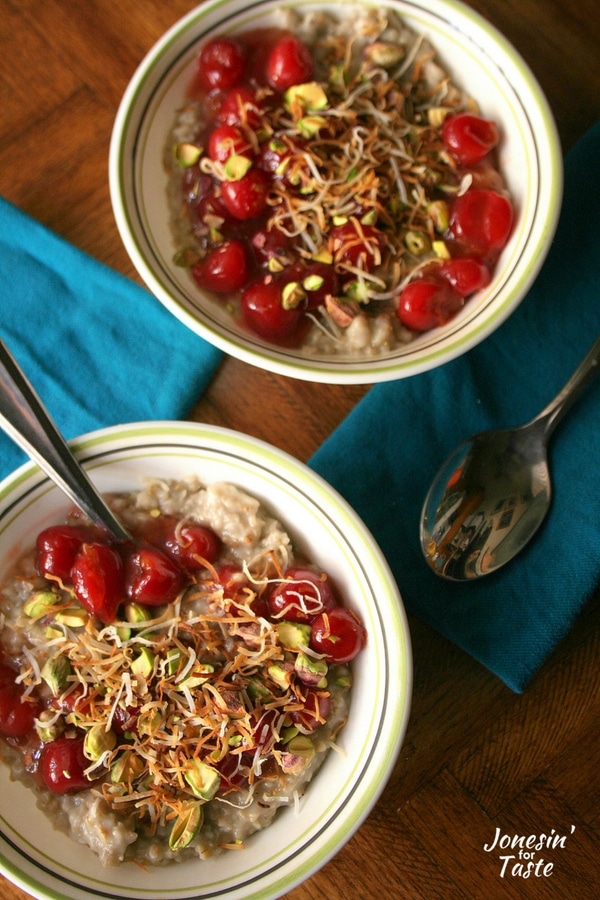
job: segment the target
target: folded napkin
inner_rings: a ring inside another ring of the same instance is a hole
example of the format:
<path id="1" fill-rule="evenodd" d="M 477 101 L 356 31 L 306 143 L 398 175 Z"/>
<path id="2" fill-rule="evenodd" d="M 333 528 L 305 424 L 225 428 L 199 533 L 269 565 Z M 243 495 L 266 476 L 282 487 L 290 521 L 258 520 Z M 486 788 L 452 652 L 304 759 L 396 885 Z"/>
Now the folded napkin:
<path id="1" fill-rule="evenodd" d="M 375 386 L 309 461 L 313 467 L 340 491 L 366 522 L 390 563 L 408 611 L 433 626 L 502 678 L 513 691 L 521 692 L 567 631 L 600 580 L 600 381 L 590 384 L 554 434 L 549 453 L 554 489 L 552 509 L 540 532 L 525 551 L 505 567 L 474 583 L 447 583 L 431 572 L 422 558 L 419 541 L 419 516 L 428 487 L 439 466 L 460 442 L 479 430 L 523 424 L 532 418 L 560 391 L 600 331 L 600 122 L 569 153 L 565 162 L 565 195 L 556 238 L 538 279 L 518 309 L 494 334 L 464 356 L 433 371 L 407 379 Z"/>
<path id="2" fill-rule="evenodd" d="M 0 197 L 0 335 L 30 381 L 66 439 L 103 426 L 150 419 L 177 419 L 186 416 L 223 356 L 175 318 L 147 291 L 68 243 Z M 0 478 L 5 476 L 27 458 L 3 432 L 0 436 Z"/>

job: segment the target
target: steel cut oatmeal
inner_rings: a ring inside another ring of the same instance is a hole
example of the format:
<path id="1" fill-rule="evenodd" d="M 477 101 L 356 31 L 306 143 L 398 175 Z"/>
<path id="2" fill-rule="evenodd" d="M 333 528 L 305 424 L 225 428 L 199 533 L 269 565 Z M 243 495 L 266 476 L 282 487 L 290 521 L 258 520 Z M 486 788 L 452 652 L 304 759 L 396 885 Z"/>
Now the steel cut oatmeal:
<path id="1" fill-rule="evenodd" d="M 194 480 L 179 482 L 151 481 L 143 491 L 110 496 L 110 504 L 134 538 L 123 545 L 110 544 L 76 511 L 65 524 L 46 528 L 4 583 L 0 595 L 0 729 L 2 752 L 14 775 L 37 791 L 40 805 L 57 826 L 94 851 L 105 866 L 128 860 L 157 864 L 239 848 L 250 834 L 270 824 L 279 807 L 296 805 L 344 725 L 349 709 L 351 672 L 348 664 L 366 643 L 364 626 L 342 601 L 327 574 L 298 555 L 287 532 L 258 501 L 236 487 L 222 483 L 205 486 Z"/>

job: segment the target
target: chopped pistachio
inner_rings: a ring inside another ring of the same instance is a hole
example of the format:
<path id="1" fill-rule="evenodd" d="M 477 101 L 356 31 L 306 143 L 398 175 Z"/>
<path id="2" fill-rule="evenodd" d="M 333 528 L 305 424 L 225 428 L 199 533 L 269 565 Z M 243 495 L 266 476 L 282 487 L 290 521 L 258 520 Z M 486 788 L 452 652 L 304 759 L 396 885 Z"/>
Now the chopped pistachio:
<path id="1" fill-rule="evenodd" d="M 82 608 L 68 608 L 57 613 L 54 617 L 54 622 L 71 628 L 84 627 L 88 619 L 88 612 Z"/>
<path id="2" fill-rule="evenodd" d="M 315 255 L 311 258 L 317 262 L 322 262 L 330 265 L 333 261 L 333 257 L 330 251 L 323 245 Z"/>
<path id="3" fill-rule="evenodd" d="M 427 112 L 429 125 L 435 128 L 439 128 L 443 123 L 445 119 L 451 111 L 448 107 L 430 107 Z"/>
<path id="4" fill-rule="evenodd" d="M 306 297 L 306 294 L 302 286 L 297 282 L 290 282 L 282 288 L 282 305 L 284 309 L 288 310 L 296 308 Z"/>
<path id="5" fill-rule="evenodd" d="M 313 742 L 308 736 L 300 734 L 291 740 L 286 749 L 281 756 L 281 765 L 284 772 L 289 773 L 298 773 L 308 764 L 314 755 L 315 749 Z"/>
<path id="6" fill-rule="evenodd" d="M 131 670 L 134 674 L 143 678 L 148 679 L 152 673 L 154 668 L 155 656 L 149 648 L 143 647 L 137 657 L 131 662 Z"/>
<path id="7" fill-rule="evenodd" d="M 437 257 L 443 259 L 450 259 L 451 255 L 449 250 L 447 246 L 444 241 L 434 241 L 432 244 L 432 248 Z"/>
<path id="8" fill-rule="evenodd" d="M 305 290 L 310 292 L 319 290 L 323 285 L 324 281 L 323 277 L 317 274 L 313 274 L 308 276 L 303 280 L 302 285 Z"/>
<path id="9" fill-rule="evenodd" d="M 61 597 L 56 593 L 52 591 L 37 591 L 27 602 L 23 608 L 24 614 L 31 618 L 40 618 L 47 615 L 52 615 L 56 605 L 61 602 Z"/>
<path id="10" fill-rule="evenodd" d="M 449 225 L 449 211 L 448 204 L 443 200 L 435 200 L 427 206 L 427 212 L 432 221 L 437 232 L 441 234 L 446 231 Z"/>
<path id="11" fill-rule="evenodd" d="M 107 730 L 105 725 L 101 724 L 95 724 L 86 733 L 84 740 L 84 745 L 83 749 L 85 757 L 94 762 L 99 760 L 103 754 L 114 749 L 117 742 L 116 734 L 112 730 Z"/>
<path id="12" fill-rule="evenodd" d="M 373 65 L 385 68 L 390 68 L 398 64 L 404 58 L 405 52 L 404 47 L 400 44 L 382 41 L 375 41 L 366 46 L 363 52 L 365 60 Z"/>
<path id="13" fill-rule="evenodd" d="M 281 689 L 286 690 L 290 685 L 293 668 L 284 666 L 285 665 L 272 664 L 274 665 L 269 666 L 267 671 L 270 677 Z"/>
<path id="14" fill-rule="evenodd" d="M 325 659 L 314 658 L 303 652 L 299 652 L 294 663 L 294 668 L 297 675 L 304 684 L 321 687 L 328 671 L 328 665 Z"/>
<path id="15" fill-rule="evenodd" d="M 153 736 L 163 723 L 164 718 L 161 712 L 157 707 L 154 707 L 141 713 L 140 714 L 137 720 L 137 731 L 140 736 Z"/>
<path id="16" fill-rule="evenodd" d="M 352 281 L 346 285 L 344 298 L 350 301 L 355 301 L 359 303 L 366 303 L 369 299 L 369 295 L 367 285 L 361 281 Z"/>
<path id="17" fill-rule="evenodd" d="M 227 181 L 237 181 L 244 177 L 252 166 L 252 161 L 248 158 L 244 156 L 236 154 L 232 154 L 226 161 L 223 168 L 224 175 Z"/>
<path id="18" fill-rule="evenodd" d="M 365 225 L 374 226 L 377 222 L 378 218 L 377 211 L 373 209 L 371 209 L 360 218 L 361 224 Z"/>
<path id="19" fill-rule="evenodd" d="M 127 603 L 124 609 L 126 621 L 131 624 L 142 624 L 151 620 L 152 616 L 148 609 L 136 603 Z"/>
<path id="20" fill-rule="evenodd" d="M 307 646 L 310 640 L 311 632 L 311 626 L 307 624 L 288 621 L 285 620 L 278 623 L 276 627 L 277 636 L 284 647 L 295 650 Z"/>
<path id="21" fill-rule="evenodd" d="M 49 658 L 44 664 L 41 671 L 41 676 L 51 690 L 53 696 L 57 697 L 63 692 L 67 685 L 69 676 L 72 672 L 72 667 L 68 658 L 62 654 L 54 657 Z"/>
<path id="22" fill-rule="evenodd" d="M 197 145 L 187 142 L 182 142 L 175 145 L 174 150 L 175 159 L 178 165 L 182 168 L 189 168 L 197 163 L 202 153 L 202 147 L 198 147 Z"/>
<path id="23" fill-rule="evenodd" d="M 300 119 L 297 124 L 298 129 L 304 138 L 310 138 L 315 136 L 326 123 L 325 117 L 313 115 L 314 116 L 305 116 Z"/>
<path id="24" fill-rule="evenodd" d="M 184 773 L 185 780 L 191 789 L 194 795 L 205 801 L 210 801 L 214 797 L 218 790 L 220 785 L 220 774 L 216 769 L 199 759 L 193 759 L 189 761 L 189 766 Z"/>
<path id="25" fill-rule="evenodd" d="M 55 740 L 61 734 L 64 729 L 64 725 L 61 718 L 55 720 L 55 714 L 50 710 L 42 710 L 35 724 L 35 730 L 40 740 L 45 743 Z"/>
<path id="26" fill-rule="evenodd" d="M 284 99 L 285 105 L 290 109 L 296 106 L 304 110 L 324 110 L 328 105 L 328 99 L 326 94 L 321 85 L 316 82 L 310 82 L 292 86 L 285 92 Z"/>
<path id="27" fill-rule="evenodd" d="M 116 760 L 110 768 L 110 779 L 113 784 L 123 783 L 131 783 L 141 776 L 145 767 L 143 760 L 134 752 L 130 750 L 125 750 Z"/>
<path id="28" fill-rule="evenodd" d="M 432 248 L 428 237 L 424 233 L 412 230 L 406 233 L 404 240 L 406 246 L 410 253 L 415 256 L 420 256 L 426 254 Z"/>
<path id="29" fill-rule="evenodd" d="M 201 802 L 191 800 L 182 804 L 180 812 L 174 824 L 169 837 L 169 846 L 171 850 L 177 851 L 188 846 L 197 835 L 203 821 L 203 811 Z"/>

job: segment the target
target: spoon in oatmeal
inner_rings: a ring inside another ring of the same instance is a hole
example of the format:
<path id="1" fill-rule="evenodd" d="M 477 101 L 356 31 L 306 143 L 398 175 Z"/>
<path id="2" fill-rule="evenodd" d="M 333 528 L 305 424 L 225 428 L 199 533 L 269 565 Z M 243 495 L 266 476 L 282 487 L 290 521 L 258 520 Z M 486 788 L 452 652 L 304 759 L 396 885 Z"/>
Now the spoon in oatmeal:
<path id="1" fill-rule="evenodd" d="M 101 527 L 118 541 L 130 540 L 130 535 L 116 518 L 94 486 L 49 415 L 38 396 L 4 343 L 0 339 L 0 425 L 10 438 L 27 453 L 51 479 L 95 524 Z"/>

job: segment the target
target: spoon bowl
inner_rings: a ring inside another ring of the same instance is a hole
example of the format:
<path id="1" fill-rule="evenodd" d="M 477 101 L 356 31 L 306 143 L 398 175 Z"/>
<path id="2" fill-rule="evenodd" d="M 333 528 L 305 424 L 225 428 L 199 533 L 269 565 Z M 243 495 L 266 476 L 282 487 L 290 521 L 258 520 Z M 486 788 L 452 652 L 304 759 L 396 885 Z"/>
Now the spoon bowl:
<path id="1" fill-rule="evenodd" d="M 599 337 L 574 374 L 554 400 L 530 422 L 517 428 L 480 432 L 460 444 L 441 467 L 426 497 L 422 511 L 420 537 L 422 550 L 429 567 L 440 576 L 451 581 L 467 581 L 489 574 L 507 563 L 524 548 L 541 526 L 550 507 L 552 493 L 547 454 L 548 441 L 559 420 L 597 371 L 600 357 Z"/>

